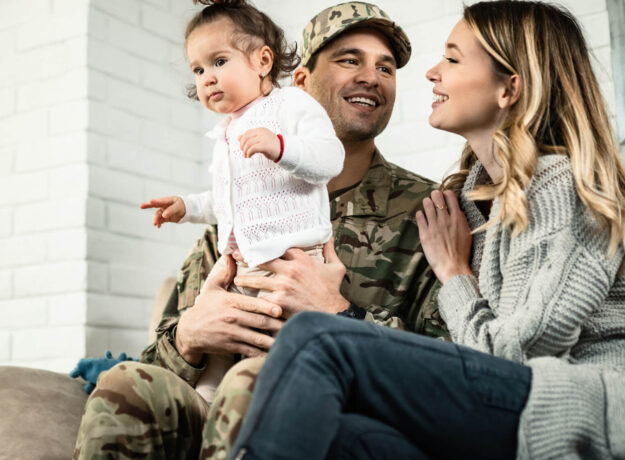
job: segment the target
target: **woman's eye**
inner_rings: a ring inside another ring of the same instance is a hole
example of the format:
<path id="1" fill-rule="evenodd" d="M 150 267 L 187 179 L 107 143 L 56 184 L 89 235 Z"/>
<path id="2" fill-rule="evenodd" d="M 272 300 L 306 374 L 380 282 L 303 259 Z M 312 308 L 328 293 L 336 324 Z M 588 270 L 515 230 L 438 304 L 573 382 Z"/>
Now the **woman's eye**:
<path id="1" fill-rule="evenodd" d="M 215 60 L 215 65 L 216 67 L 220 67 L 224 65 L 227 62 L 225 58 L 219 58 Z"/>
<path id="2" fill-rule="evenodd" d="M 194 74 L 198 75 L 198 76 L 203 74 L 204 70 L 204 69 L 200 67 L 195 67 L 197 68 L 193 68 L 193 70 L 192 70 Z"/>
<path id="3" fill-rule="evenodd" d="M 453 63 L 454 64 L 458 63 L 458 61 L 450 57 L 443 55 L 443 58 L 449 62 L 449 63 Z"/>

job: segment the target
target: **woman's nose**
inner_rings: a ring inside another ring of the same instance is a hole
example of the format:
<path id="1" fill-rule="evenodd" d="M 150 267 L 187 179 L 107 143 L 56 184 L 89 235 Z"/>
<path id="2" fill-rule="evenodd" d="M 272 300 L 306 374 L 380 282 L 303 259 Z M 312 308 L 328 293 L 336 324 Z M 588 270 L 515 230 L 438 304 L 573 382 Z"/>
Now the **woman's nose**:
<path id="1" fill-rule="evenodd" d="M 436 82 L 440 80 L 439 63 L 434 66 L 427 71 L 425 76 L 428 80 L 432 82 Z"/>

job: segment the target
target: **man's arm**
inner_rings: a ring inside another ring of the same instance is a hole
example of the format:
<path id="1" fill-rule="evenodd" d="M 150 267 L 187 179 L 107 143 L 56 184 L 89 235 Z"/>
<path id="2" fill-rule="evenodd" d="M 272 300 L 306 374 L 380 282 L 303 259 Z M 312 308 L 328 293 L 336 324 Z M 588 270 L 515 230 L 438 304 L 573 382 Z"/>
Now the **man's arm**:
<path id="1" fill-rule="evenodd" d="M 205 367 L 202 357 L 206 353 L 243 353 L 250 356 L 264 354 L 271 346 L 274 338 L 253 329 L 260 329 L 275 332 L 281 327 L 282 321 L 276 319 L 282 315 L 281 309 L 275 310 L 276 306 L 262 299 L 250 298 L 227 292 L 225 288 L 231 280 L 233 273 L 226 273 L 215 278 L 200 296 L 200 290 L 218 255 L 216 248 L 216 230 L 209 226 L 203 238 L 198 241 L 183 264 L 175 287 L 165 307 L 161 321 L 157 329 L 157 339 L 141 353 L 140 361 L 156 365 L 171 370 L 193 386 L 202 373 Z"/>
<path id="2" fill-rule="evenodd" d="M 264 298 L 282 307 L 286 318 L 300 311 L 318 311 L 335 314 L 350 307 L 350 301 L 341 294 L 340 287 L 346 272 L 345 267 L 336 254 L 333 242 L 329 241 L 324 246 L 325 264 L 307 255 L 299 249 L 289 249 L 282 258 L 264 264 L 263 268 L 275 273 L 276 277 L 261 277 L 239 276 L 235 278 L 236 285 L 265 290 L 272 292 Z M 404 297 L 404 304 L 401 316 L 390 316 L 386 310 L 373 308 L 369 305 L 357 305 L 367 311 L 364 320 L 386 326 L 407 329 L 430 336 L 450 340 L 447 327 L 440 317 L 436 300 L 440 285 L 428 265 L 418 273 L 422 275 L 414 280 L 409 291 Z"/>

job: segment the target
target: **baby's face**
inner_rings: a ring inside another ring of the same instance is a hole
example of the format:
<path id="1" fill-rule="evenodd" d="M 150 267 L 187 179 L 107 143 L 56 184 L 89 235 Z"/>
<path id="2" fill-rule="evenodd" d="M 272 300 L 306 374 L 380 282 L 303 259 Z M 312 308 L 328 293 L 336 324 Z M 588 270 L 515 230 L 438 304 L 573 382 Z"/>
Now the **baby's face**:
<path id="1" fill-rule="evenodd" d="M 197 95 L 202 104 L 209 110 L 220 113 L 232 113 L 248 104 L 262 95 L 259 60 L 254 52 L 250 57 L 232 45 L 234 26 L 228 18 L 222 18 L 194 29 L 187 39 L 187 54 L 191 69 L 195 76 Z"/>

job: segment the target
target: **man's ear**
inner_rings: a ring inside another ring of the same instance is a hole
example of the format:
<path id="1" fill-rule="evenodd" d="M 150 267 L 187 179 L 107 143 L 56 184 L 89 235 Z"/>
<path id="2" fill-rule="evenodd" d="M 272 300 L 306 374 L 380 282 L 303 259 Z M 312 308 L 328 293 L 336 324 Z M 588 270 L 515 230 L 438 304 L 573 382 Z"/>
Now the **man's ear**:
<path id="1" fill-rule="evenodd" d="M 300 67 L 295 70 L 293 77 L 293 86 L 297 87 L 306 91 L 308 90 L 308 85 L 310 74 L 310 70 L 305 67 Z"/>
<path id="2" fill-rule="evenodd" d="M 500 108 L 504 109 L 512 107 L 520 98 L 522 89 L 521 80 L 520 76 L 516 74 L 506 77 L 503 89 L 499 97 L 498 103 Z"/>
<path id="3" fill-rule="evenodd" d="M 263 45 L 258 51 L 259 64 L 260 68 L 260 72 L 265 74 L 265 75 L 269 74 L 273 66 L 274 60 L 274 56 L 273 52 L 269 46 Z"/>

